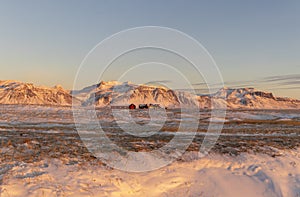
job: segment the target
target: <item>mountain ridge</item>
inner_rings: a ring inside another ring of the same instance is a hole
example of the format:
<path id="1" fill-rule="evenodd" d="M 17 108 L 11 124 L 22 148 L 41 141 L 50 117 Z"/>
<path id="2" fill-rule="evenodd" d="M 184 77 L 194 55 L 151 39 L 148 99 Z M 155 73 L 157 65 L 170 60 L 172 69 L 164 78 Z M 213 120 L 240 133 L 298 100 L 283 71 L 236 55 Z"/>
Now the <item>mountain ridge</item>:
<path id="1" fill-rule="evenodd" d="M 182 91 L 172 90 L 165 87 L 146 85 L 143 84 L 139 85 L 129 82 L 107 81 L 101 81 L 100 83 L 89 86 L 79 90 L 65 90 L 62 86 L 58 85 L 53 87 L 37 86 L 31 83 L 27 83 L 11 80 L 0 81 L 0 104 L 20 104 L 43 105 L 66 106 L 71 106 L 73 101 L 75 105 L 104 107 L 107 106 L 126 106 L 132 103 L 136 104 L 149 103 L 159 104 L 163 107 L 173 108 L 186 107 L 215 108 L 244 109 L 300 109 L 300 100 L 284 97 L 277 97 L 272 94 L 274 93 L 259 90 L 252 88 L 231 88 L 225 87 L 213 94 L 207 95 L 196 95 L 186 91 Z"/>

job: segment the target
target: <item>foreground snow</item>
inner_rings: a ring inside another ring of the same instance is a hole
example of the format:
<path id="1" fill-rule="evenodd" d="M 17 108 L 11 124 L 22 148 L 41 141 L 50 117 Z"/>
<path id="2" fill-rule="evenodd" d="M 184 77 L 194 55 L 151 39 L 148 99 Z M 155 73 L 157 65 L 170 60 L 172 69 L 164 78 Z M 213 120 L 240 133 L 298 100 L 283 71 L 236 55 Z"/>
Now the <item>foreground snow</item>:
<path id="1" fill-rule="evenodd" d="M 212 154 L 200 159 L 196 159 L 194 153 L 188 153 L 183 158 L 184 161 L 179 161 L 161 169 L 155 171 L 143 173 L 128 173 L 108 168 L 102 165 L 88 162 L 84 163 L 78 163 L 69 159 L 46 159 L 32 164 L 20 163 L 14 166 L 10 172 L 3 177 L 3 184 L 1 190 L 1 196 L 5 197 L 22 196 L 231 196 L 268 196 L 272 197 L 277 196 L 282 196 L 293 197 L 300 196 L 300 155 L 299 150 L 287 150 L 282 153 L 282 156 L 274 158 L 267 155 L 257 155 L 246 153 L 233 157 L 226 155 L 222 155 Z"/>

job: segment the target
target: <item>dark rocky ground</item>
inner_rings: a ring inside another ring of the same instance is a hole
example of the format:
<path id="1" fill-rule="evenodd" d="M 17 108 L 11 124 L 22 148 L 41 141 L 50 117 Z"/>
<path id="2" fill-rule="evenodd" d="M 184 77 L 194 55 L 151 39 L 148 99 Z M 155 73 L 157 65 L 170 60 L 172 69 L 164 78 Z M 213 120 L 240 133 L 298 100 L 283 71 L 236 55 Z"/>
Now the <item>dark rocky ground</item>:
<path id="1" fill-rule="evenodd" d="M 82 161 L 96 158 L 88 151 L 77 132 L 74 125 L 66 127 L 58 126 L 43 128 L 38 128 L 44 130 L 50 131 L 46 132 L 39 130 L 31 131 L 27 126 L 25 130 L 23 125 L 11 127 L 1 128 L 0 163 L 12 162 L 15 161 L 33 162 L 46 158 L 44 157 L 59 158 L 67 157 Z M 238 125 L 236 129 L 227 129 L 226 125 L 216 143 L 213 147 L 211 151 L 224 154 L 236 155 L 242 152 L 261 153 L 265 153 L 274 156 L 280 155 L 280 150 L 287 149 L 293 149 L 300 146 L 300 131 L 299 126 L 295 125 L 269 124 L 265 123 L 262 129 L 256 128 L 256 123 L 254 123 L 247 128 L 238 129 Z M 106 131 L 107 136 L 116 144 L 126 150 L 133 151 L 149 151 L 160 148 L 167 144 L 174 136 L 172 132 L 168 132 L 162 131 L 152 136 L 146 138 L 133 136 L 114 128 L 114 132 Z M 201 132 L 196 134 L 192 142 L 188 148 L 188 151 L 198 151 L 206 134 Z M 49 132 L 53 130 L 57 131 L 55 132 Z"/>

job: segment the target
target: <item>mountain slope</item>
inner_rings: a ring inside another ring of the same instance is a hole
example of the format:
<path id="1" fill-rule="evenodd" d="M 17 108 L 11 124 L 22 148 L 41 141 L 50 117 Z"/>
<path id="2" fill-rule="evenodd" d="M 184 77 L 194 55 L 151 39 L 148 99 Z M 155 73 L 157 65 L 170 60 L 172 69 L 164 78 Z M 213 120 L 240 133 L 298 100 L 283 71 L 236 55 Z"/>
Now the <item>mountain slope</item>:
<path id="1" fill-rule="evenodd" d="M 0 104 L 25 104 L 48 105 L 72 105 L 72 96 L 69 92 L 65 90 L 60 86 L 56 86 L 53 88 L 44 87 L 36 86 L 30 83 L 24 83 L 16 81 L 6 80 L 8 81 L 0 81 Z M 79 99 L 75 99 L 75 103 L 80 103 Z"/>

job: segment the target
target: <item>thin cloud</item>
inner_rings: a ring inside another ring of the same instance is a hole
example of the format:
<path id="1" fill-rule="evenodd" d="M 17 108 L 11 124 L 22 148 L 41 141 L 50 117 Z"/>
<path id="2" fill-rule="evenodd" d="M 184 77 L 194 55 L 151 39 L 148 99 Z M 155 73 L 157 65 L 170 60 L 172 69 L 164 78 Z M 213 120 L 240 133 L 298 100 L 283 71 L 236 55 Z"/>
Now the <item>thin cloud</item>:
<path id="1" fill-rule="evenodd" d="M 219 88 L 220 87 L 225 86 L 233 88 L 238 87 L 247 87 L 255 85 L 256 81 L 244 80 L 240 80 L 242 81 L 227 81 L 223 83 L 219 83 L 209 84 L 203 82 L 197 83 L 192 84 L 195 86 L 199 86 L 201 87 L 206 86 Z"/>
<path id="2" fill-rule="evenodd" d="M 273 88 L 269 88 L 267 89 L 274 90 L 282 89 L 285 90 L 295 90 L 299 89 L 300 91 L 300 86 L 298 87 L 279 87 Z"/>
<path id="3" fill-rule="evenodd" d="M 283 86 L 293 86 L 288 88 L 292 89 L 296 89 L 298 87 L 292 87 L 295 86 L 299 86 L 300 84 L 300 74 L 292 74 L 290 75 L 281 75 L 266 77 L 261 79 L 260 82 L 261 83 L 263 84 L 277 86 L 277 89 L 280 89 L 282 85 Z"/>
<path id="4" fill-rule="evenodd" d="M 208 84 L 204 82 L 200 82 L 198 83 L 194 83 L 191 85 L 196 86 L 206 86 Z"/>
<path id="5" fill-rule="evenodd" d="M 194 92 L 199 95 L 201 94 L 202 95 L 206 95 L 210 93 L 214 93 L 220 90 L 219 88 L 216 89 L 212 88 L 214 89 L 203 88 L 199 88 L 191 89 L 185 88 L 187 89 L 176 89 L 177 91 L 192 92 L 192 93 Z"/>
<path id="6" fill-rule="evenodd" d="M 279 83 L 281 85 L 288 85 L 286 86 L 291 85 L 300 85 L 300 81 L 287 81 Z"/>
<path id="7" fill-rule="evenodd" d="M 157 80 L 155 81 L 150 81 L 145 84 L 168 84 L 173 82 L 170 80 Z"/>
<path id="8" fill-rule="evenodd" d="M 300 74 L 293 74 L 291 75 L 280 75 L 267 77 L 263 78 L 263 81 L 268 82 L 273 82 L 288 81 L 295 81 L 300 80 Z"/>

